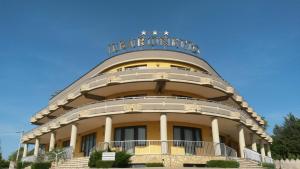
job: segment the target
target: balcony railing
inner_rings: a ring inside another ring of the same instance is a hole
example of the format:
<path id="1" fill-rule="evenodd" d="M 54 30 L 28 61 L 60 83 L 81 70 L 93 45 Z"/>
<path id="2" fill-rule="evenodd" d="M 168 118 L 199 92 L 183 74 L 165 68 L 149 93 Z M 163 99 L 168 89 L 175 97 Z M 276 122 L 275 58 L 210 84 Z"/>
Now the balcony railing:
<path id="1" fill-rule="evenodd" d="M 45 151 L 40 149 L 38 155 L 39 156 L 30 155 L 32 156 L 23 157 L 21 161 L 24 162 L 34 162 L 38 160 L 41 161 L 55 161 L 56 163 L 60 160 L 62 160 L 71 159 L 73 155 L 73 148 L 71 147 L 66 147 L 64 148 L 59 150 L 46 153 Z"/>
<path id="2" fill-rule="evenodd" d="M 112 141 L 108 143 L 103 143 L 105 142 L 100 143 L 94 148 L 91 150 L 103 151 L 107 150 L 108 146 L 112 151 L 125 151 L 131 154 L 136 155 L 158 155 L 162 154 L 177 155 L 184 155 L 207 156 L 216 156 L 233 157 L 237 157 L 237 151 L 227 146 L 223 143 L 216 143 L 200 141 L 173 140 L 164 141 L 158 140 L 129 140 L 127 141 Z"/>
<path id="3" fill-rule="evenodd" d="M 244 157 L 247 159 L 259 162 L 273 163 L 273 159 L 271 157 L 265 156 L 260 156 L 262 155 L 257 152 L 246 148 L 244 150 Z"/>

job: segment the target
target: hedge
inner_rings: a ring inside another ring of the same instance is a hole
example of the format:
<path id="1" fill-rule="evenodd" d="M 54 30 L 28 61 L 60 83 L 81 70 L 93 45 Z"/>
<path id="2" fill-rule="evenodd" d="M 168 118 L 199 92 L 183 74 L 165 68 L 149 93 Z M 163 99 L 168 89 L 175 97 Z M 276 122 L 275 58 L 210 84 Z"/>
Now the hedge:
<path id="1" fill-rule="evenodd" d="M 116 152 L 116 154 L 115 161 L 102 161 L 102 155 L 103 151 L 94 151 L 91 155 L 89 159 L 88 167 L 89 166 L 91 168 L 95 167 L 98 168 L 121 168 L 128 167 L 130 162 L 130 158 L 132 155 L 125 152 Z"/>
<path id="2" fill-rule="evenodd" d="M 18 161 L 16 165 L 16 169 L 22 169 L 26 167 L 31 165 L 33 163 L 31 162 L 24 162 Z"/>
<path id="3" fill-rule="evenodd" d="M 263 167 L 267 169 L 275 169 L 275 165 L 271 163 L 262 163 L 262 167 Z"/>
<path id="4" fill-rule="evenodd" d="M 146 163 L 145 166 L 148 167 L 164 167 L 163 163 Z"/>
<path id="5" fill-rule="evenodd" d="M 239 163 L 237 161 L 231 160 L 211 160 L 207 162 L 206 165 L 207 167 L 218 168 L 218 167 L 223 168 L 239 168 Z"/>
<path id="6" fill-rule="evenodd" d="M 49 162 L 37 162 L 35 163 L 34 163 L 31 165 L 31 169 L 49 169 L 51 167 L 51 163 Z"/>

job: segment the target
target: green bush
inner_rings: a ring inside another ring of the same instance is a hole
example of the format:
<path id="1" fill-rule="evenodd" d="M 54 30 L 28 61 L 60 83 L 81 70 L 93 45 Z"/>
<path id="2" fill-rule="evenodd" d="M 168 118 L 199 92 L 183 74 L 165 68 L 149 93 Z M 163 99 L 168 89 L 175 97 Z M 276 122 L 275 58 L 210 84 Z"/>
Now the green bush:
<path id="1" fill-rule="evenodd" d="M 29 162 L 22 162 L 20 161 L 16 163 L 16 169 L 22 169 L 26 167 L 31 165 L 33 163 Z"/>
<path id="2" fill-rule="evenodd" d="M 125 152 L 116 152 L 116 157 L 114 163 L 113 162 L 113 167 L 122 167 L 120 168 L 128 167 L 128 166 L 130 162 L 130 158 L 132 155 Z"/>
<path id="3" fill-rule="evenodd" d="M 103 151 L 94 151 L 90 156 L 88 166 L 91 168 L 95 167 L 98 168 L 107 168 L 111 167 L 116 168 L 120 167 L 121 168 L 128 167 L 130 162 L 130 158 L 132 155 L 125 152 L 116 152 L 116 154 L 115 161 L 102 161 L 102 155 Z"/>
<path id="4" fill-rule="evenodd" d="M 49 169 L 51 167 L 51 163 L 49 162 L 36 162 L 38 163 L 34 163 L 31 165 L 31 169 Z"/>
<path id="5" fill-rule="evenodd" d="M 262 163 L 262 167 L 269 169 L 275 169 L 275 165 L 271 163 Z"/>
<path id="6" fill-rule="evenodd" d="M 211 160 L 207 162 L 206 165 L 207 167 L 218 168 L 218 167 L 223 168 L 239 168 L 239 163 L 237 161 L 231 160 Z"/>
<path id="7" fill-rule="evenodd" d="M 95 151 L 91 153 L 89 160 L 88 166 L 91 168 L 96 167 L 96 163 L 97 161 L 102 159 L 102 155 L 103 151 Z"/>
<path id="8" fill-rule="evenodd" d="M 148 167 L 164 167 L 163 163 L 146 163 L 145 166 Z"/>
<path id="9" fill-rule="evenodd" d="M 99 168 L 112 168 L 114 161 L 107 161 L 97 160 L 96 162 L 96 166 L 94 167 Z"/>

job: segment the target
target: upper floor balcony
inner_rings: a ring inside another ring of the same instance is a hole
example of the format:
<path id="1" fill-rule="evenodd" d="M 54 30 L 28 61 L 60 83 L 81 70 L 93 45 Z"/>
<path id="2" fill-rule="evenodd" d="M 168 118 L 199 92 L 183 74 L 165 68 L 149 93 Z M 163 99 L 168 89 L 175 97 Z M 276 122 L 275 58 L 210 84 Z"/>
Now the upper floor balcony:
<path id="1" fill-rule="evenodd" d="M 122 93 L 138 91 L 152 91 L 157 93 L 153 95 L 163 95 L 164 91 L 170 91 L 190 93 L 197 96 L 197 95 L 208 100 L 223 101 L 229 100 L 235 104 L 235 107 L 245 110 L 249 115 L 259 125 L 264 124 L 262 119 L 253 110 L 234 89 L 234 88 L 225 81 L 218 77 L 199 71 L 193 71 L 180 69 L 172 67 L 174 68 L 153 68 L 133 69 L 129 69 L 125 71 L 99 74 L 87 79 L 80 84 L 76 85 L 70 90 L 61 94 L 45 108 L 40 111 L 31 118 L 31 123 L 43 124 L 65 113 L 70 110 L 106 99 L 110 99 L 120 97 L 118 94 Z"/>

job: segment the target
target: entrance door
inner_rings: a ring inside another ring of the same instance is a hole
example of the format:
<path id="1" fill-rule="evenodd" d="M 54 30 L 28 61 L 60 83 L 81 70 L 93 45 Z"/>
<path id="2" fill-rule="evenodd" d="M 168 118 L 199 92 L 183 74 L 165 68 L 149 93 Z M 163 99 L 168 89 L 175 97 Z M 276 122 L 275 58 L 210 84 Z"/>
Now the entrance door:
<path id="1" fill-rule="evenodd" d="M 174 126 L 173 133 L 174 145 L 177 146 L 183 146 L 186 154 L 196 154 L 196 148 L 201 146 L 201 130 L 197 128 L 185 127 L 178 126 Z"/>
<path id="2" fill-rule="evenodd" d="M 94 148 L 96 144 L 96 133 L 93 133 L 88 135 L 82 136 L 81 152 L 83 152 L 84 156 L 89 156 L 92 148 Z"/>
<path id="3" fill-rule="evenodd" d="M 146 144 L 145 139 L 146 141 L 146 127 L 144 126 L 129 126 L 131 127 L 126 127 L 116 128 L 115 131 L 115 137 L 114 135 L 115 141 L 115 145 L 113 145 L 121 148 L 121 149 L 126 151 L 129 153 L 134 153 L 135 146 L 145 146 Z"/>

